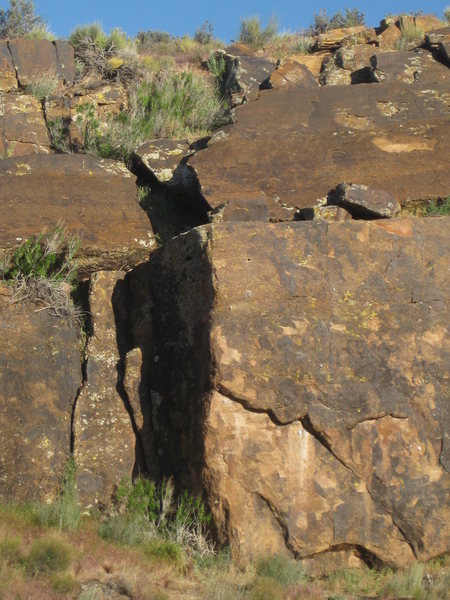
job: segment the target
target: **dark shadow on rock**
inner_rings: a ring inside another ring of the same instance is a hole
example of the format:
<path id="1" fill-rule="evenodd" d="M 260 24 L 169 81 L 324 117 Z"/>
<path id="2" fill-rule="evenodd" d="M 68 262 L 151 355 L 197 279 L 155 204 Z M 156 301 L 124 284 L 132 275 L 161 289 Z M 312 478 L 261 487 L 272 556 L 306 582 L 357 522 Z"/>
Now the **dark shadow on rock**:
<path id="1" fill-rule="evenodd" d="M 133 470 L 133 478 L 139 475 L 146 475 L 150 470 L 147 464 L 141 433 L 138 428 L 133 408 L 130 402 L 129 396 L 124 386 L 125 364 L 126 355 L 132 347 L 132 341 L 130 317 L 130 300 L 131 302 L 127 277 L 117 281 L 111 298 L 114 313 L 116 332 L 116 341 L 120 358 L 116 365 L 117 373 L 117 378 L 116 389 L 123 401 L 130 418 L 136 440 L 135 449 L 135 462 Z"/>

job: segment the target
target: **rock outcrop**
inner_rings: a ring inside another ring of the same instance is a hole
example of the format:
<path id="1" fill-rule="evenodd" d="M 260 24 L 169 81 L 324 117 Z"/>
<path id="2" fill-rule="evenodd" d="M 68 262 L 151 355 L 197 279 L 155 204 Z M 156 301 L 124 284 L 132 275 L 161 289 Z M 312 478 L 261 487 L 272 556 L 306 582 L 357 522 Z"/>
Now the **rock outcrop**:
<path id="1" fill-rule="evenodd" d="M 82 241 L 80 253 L 80 269 L 89 272 L 105 269 L 116 269 L 135 264 L 145 259 L 155 242 L 149 221 L 140 207 L 134 177 L 121 162 L 104 159 L 98 159 L 84 155 L 52 155 L 37 154 L 0 161 L 0 210 L 4 216 L 0 225 L 0 248 L 15 247 L 23 240 L 55 226 L 60 222 L 64 222 L 69 233 L 81 235 Z"/>
<path id="2" fill-rule="evenodd" d="M 297 209 L 313 206 L 341 181 L 349 181 L 389 192 L 403 205 L 416 198 L 445 197 L 450 187 L 450 164 L 446 149 L 450 127 L 447 104 L 448 98 L 447 85 L 435 83 L 431 89 L 428 84 L 393 82 L 388 84 L 363 84 L 355 87 L 343 86 L 262 91 L 258 101 L 239 108 L 237 123 L 224 129 L 225 135 L 205 150 L 197 153 L 187 161 L 198 181 L 200 194 L 212 209 L 217 209 L 234 198 L 246 206 L 242 191 L 266 193 L 270 220 L 290 220 Z"/>
<path id="3" fill-rule="evenodd" d="M 82 381 L 80 354 L 82 346 L 75 327 L 65 320 L 50 315 L 48 310 L 39 310 L 36 305 L 15 301 L 11 288 L 0 284 L 0 498 L 1 502 L 48 501 L 54 500 L 71 450 L 71 429 L 72 409 Z"/>
<path id="4" fill-rule="evenodd" d="M 244 560 L 264 551 L 280 552 L 287 549 L 300 559 L 320 554 L 353 554 L 367 562 L 406 565 L 416 558 L 423 560 L 444 553 L 450 542 L 447 496 L 449 489 L 448 402 L 448 281 L 445 219 L 409 219 L 341 224 L 224 224 L 199 229 L 179 238 L 151 257 L 149 269 L 155 308 L 155 353 L 158 357 L 152 368 L 152 397 L 157 444 L 163 465 L 183 485 L 202 480 L 221 540 L 230 542 L 235 557 Z"/>

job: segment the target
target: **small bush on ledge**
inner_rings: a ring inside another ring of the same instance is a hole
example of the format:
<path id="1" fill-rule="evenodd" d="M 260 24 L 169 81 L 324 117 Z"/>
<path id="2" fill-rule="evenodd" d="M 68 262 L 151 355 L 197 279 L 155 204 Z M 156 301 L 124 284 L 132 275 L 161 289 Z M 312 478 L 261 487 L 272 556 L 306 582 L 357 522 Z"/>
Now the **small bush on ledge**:
<path id="1" fill-rule="evenodd" d="M 83 313 L 73 305 L 70 295 L 71 290 L 77 276 L 75 255 L 80 246 L 80 239 L 75 236 L 69 236 L 62 225 L 57 225 L 51 232 L 28 239 L 15 250 L 9 265 L 3 267 L 0 273 L 0 278 L 13 287 L 12 302 L 31 301 L 41 306 L 40 310 L 48 310 L 50 314 L 79 321 Z"/>

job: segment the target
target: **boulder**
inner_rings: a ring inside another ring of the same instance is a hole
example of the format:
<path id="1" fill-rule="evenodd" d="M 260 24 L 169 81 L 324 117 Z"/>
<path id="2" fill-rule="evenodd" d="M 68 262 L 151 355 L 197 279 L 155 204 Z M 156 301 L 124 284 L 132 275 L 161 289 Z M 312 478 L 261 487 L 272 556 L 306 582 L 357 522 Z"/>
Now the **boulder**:
<path id="1" fill-rule="evenodd" d="M 20 87 L 25 87 L 33 82 L 34 78 L 44 73 L 51 73 L 58 76 L 62 83 L 69 84 L 73 82 L 76 72 L 75 67 L 73 47 L 67 42 L 63 41 L 54 42 L 46 40 L 28 39 L 22 38 L 20 39 L 14 39 L 8 42 L 8 46 L 10 51 Z"/>
<path id="2" fill-rule="evenodd" d="M 146 142 L 137 148 L 134 154 L 134 163 L 142 164 L 150 171 L 149 175 L 152 175 L 159 183 L 164 183 L 172 179 L 175 170 L 183 158 L 187 156 L 192 152 L 188 143 L 183 140 L 157 139 Z"/>
<path id="3" fill-rule="evenodd" d="M 430 14 L 426 15 L 419 15 L 415 16 L 409 15 L 403 15 L 399 17 L 398 21 L 398 25 L 401 29 L 412 25 L 423 32 L 429 32 L 437 29 L 441 29 L 444 25 L 443 21 L 434 15 Z"/>
<path id="4" fill-rule="evenodd" d="M 5 40 L 0 40 L 0 92 L 8 92 L 17 90 L 17 82 L 16 73 L 8 46 L 8 44 Z"/>
<path id="5" fill-rule="evenodd" d="M 66 464 L 70 457 L 72 409 L 82 380 L 80 355 L 81 343 L 75 326 L 64 319 L 53 316 L 35 305 L 24 302 L 16 302 L 11 288 L 0 284 L 0 500 L 4 502 L 50 502 L 56 498 Z"/>
<path id="6" fill-rule="evenodd" d="M 316 79 L 309 69 L 305 66 L 295 61 L 287 61 L 275 69 L 271 74 L 261 85 L 261 89 L 266 89 L 292 87 L 296 88 L 311 87 L 317 87 L 318 84 Z"/>
<path id="7" fill-rule="evenodd" d="M 392 50 L 396 49 L 400 39 L 402 36 L 400 29 L 397 26 L 395 20 L 389 22 L 386 28 L 382 30 L 378 37 L 378 44 L 381 50 Z"/>
<path id="8" fill-rule="evenodd" d="M 321 53 L 307 54 L 295 54 L 288 57 L 290 62 L 295 62 L 301 65 L 304 65 L 312 74 L 317 79 L 320 73 L 323 61 L 331 53 L 325 52 L 319 52 Z"/>
<path id="9" fill-rule="evenodd" d="M 123 272 L 109 271 L 95 273 L 90 279 L 89 302 L 91 322 L 91 333 L 88 339 L 85 354 L 85 379 L 76 403 L 73 422 L 74 458 L 77 465 L 77 482 L 82 505 L 88 507 L 108 505 L 115 487 L 123 478 L 131 479 L 136 459 L 136 438 L 128 409 L 128 402 L 121 384 L 121 345 L 125 343 L 127 315 L 127 298 L 124 292 Z"/>
<path id="10" fill-rule="evenodd" d="M 382 190 L 374 190 L 362 185 L 342 183 L 329 193 L 328 200 L 328 204 L 334 204 L 340 207 L 346 208 L 354 218 L 380 218 L 395 217 L 400 213 L 401 207 L 393 195 Z"/>
<path id="11" fill-rule="evenodd" d="M 244 562 L 261 554 L 291 552 L 297 559 L 351 554 L 373 565 L 406 566 L 416 560 L 427 560 L 448 552 L 450 545 L 448 410 L 448 370 L 450 346 L 448 336 L 448 217 L 339 223 L 224 224 L 201 227 L 173 240 L 151 257 L 149 267 L 155 326 L 155 360 L 151 361 L 152 411 L 158 449 L 164 473 L 172 473 L 180 487 L 203 485 L 220 541 L 230 543 L 234 558 Z"/>
<path id="12" fill-rule="evenodd" d="M 116 269 L 145 260 L 150 249 L 156 244 L 148 219 L 140 207 L 134 178 L 121 162 L 96 158 L 84 155 L 52 155 L 37 154 L 0 161 L 0 209 L 3 215 L 0 227 L 0 248 L 13 248 L 19 241 L 38 234 L 45 229 L 54 227 L 58 222 L 63 221 L 69 233 L 81 235 L 82 243 L 79 253 L 80 271 L 90 272 L 104 268 Z"/>
<path id="13" fill-rule="evenodd" d="M 50 142 L 44 114 L 40 103 L 34 96 L 14 94 L 10 93 L 5 95 L 2 99 L 2 114 L 0 114 L 0 136 L 6 149 L 3 158 L 21 156 L 33 153 L 39 153 L 50 154 Z"/>
<path id="14" fill-rule="evenodd" d="M 187 168 L 197 183 L 197 195 L 191 194 L 190 202 L 206 201 L 211 210 L 224 206 L 230 197 L 242 198 L 241 190 L 266 193 L 270 220 L 291 219 L 296 210 L 310 207 L 342 181 L 352 181 L 393 194 L 402 205 L 414 199 L 447 196 L 450 188 L 450 166 L 447 149 L 450 122 L 446 98 L 448 86 L 441 83 L 430 85 L 418 81 L 412 86 L 399 81 L 380 85 L 328 86 L 312 89 L 263 90 L 259 102 L 236 109 L 236 124 L 224 128 L 223 137 L 188 159 Z"/>
<path id="15" fill-rule="evenodd" d="M 425 37 L 426 44 L 429 49 L 434 50 L 447 65 L 450 66 L 450 27 L 446 27 L 427 33 Z"/>
<path id="16" fill-rule="evenodd" d="M 341 222 L 351 220 L 352 216 L 349 211 L 342 206 L 326 204 L 327 199 L 323 199 L 320 203 L 313 207 L 300 209 L 294 216 L 294 220 L 299 221 L 307 221 L 312 220 L 330 222 Z"/>
<path id="17" fill-rule="evenodd" d="M 332 29 L 323 33 L 318 36 L 314 49 L 317 51 L 328 50 L 334 50 L 350 42 L 356 43 L 364 41 L 367 41 L 366 36 L 367 28 L 363 25 L 351 27 Z"/>
<path id="18" fill-rule="evenodd" d="M 441 63 L 434 59 L 431 53 L 428 50 L 420 49 L 412 52 L 405 51 L 378 53 L 374 54 L 370 59 L 371 69 L 371 80 L 375 82 L 380 83 L 391 81 L 402 81 L 406 83 L 414 83 L 419 81 L 430 85 L 447 86 L 450 79 L 449 69 Z"/>
<path id="19" fill-rule="evenodd" d="M 225 62 L 224 88 L 223 90 L 231 99 L 232 106 L 237 106 L 250 100 L 255 99 L 259 96 L 260 86 L 268 77 L 275 67 L 274 63 L 262 57 L 258 56 L 246 47 L 239 44 L 227 48 L 226 51 L 217 51 L 216 56 L 222 58 Z"/>

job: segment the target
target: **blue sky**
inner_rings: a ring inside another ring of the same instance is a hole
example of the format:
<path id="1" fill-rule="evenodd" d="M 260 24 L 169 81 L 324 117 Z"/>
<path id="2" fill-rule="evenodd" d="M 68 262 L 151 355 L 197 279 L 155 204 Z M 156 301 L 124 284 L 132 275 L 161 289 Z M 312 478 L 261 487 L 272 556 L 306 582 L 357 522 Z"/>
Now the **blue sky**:
<path id="1" fill-rule="evenodd" d="M 35 0 L 36 12 L 47 20 L 53 32 L 60 36 L 66 36 L 78 25 L 99 21 L 107 31 L 115 27 L 121 27 L 130 35 L 134 35 L 141 30 L 163 30 L 175 35 L 193 34 L 198 26 L 208 19 L 213 25 L 215 36 L 227 42 L 237 35 L 240 19 L 258 14 L 265 23 L 273 14 L 278 18 L 281 30 L 297 31 L 308 26 L 312 22 L 314 13 L 318 12 L 320 8 L 325 8 L 329 15 L 347 6 L 356 7 L 366 15 L 366 23 L 375 26 L 387 14 L 417 11 L 423 9 L 424 13 L 434 13 L 441 17 L 446 6 L 450 4 L 450 0 L 444 1 L 433 0 L 409 1 L 384 0 L 372 1 L 362 0 L 358 3 L 351 1 L 332 1 L 322 0 L 318 3 L 306 2 L 299 0 L 230 0 L 219 2 L 211 0 L 91 0 Z M 0 0 L 0 6 L 5 8 L 10 4 L 5 0 Z"/>

